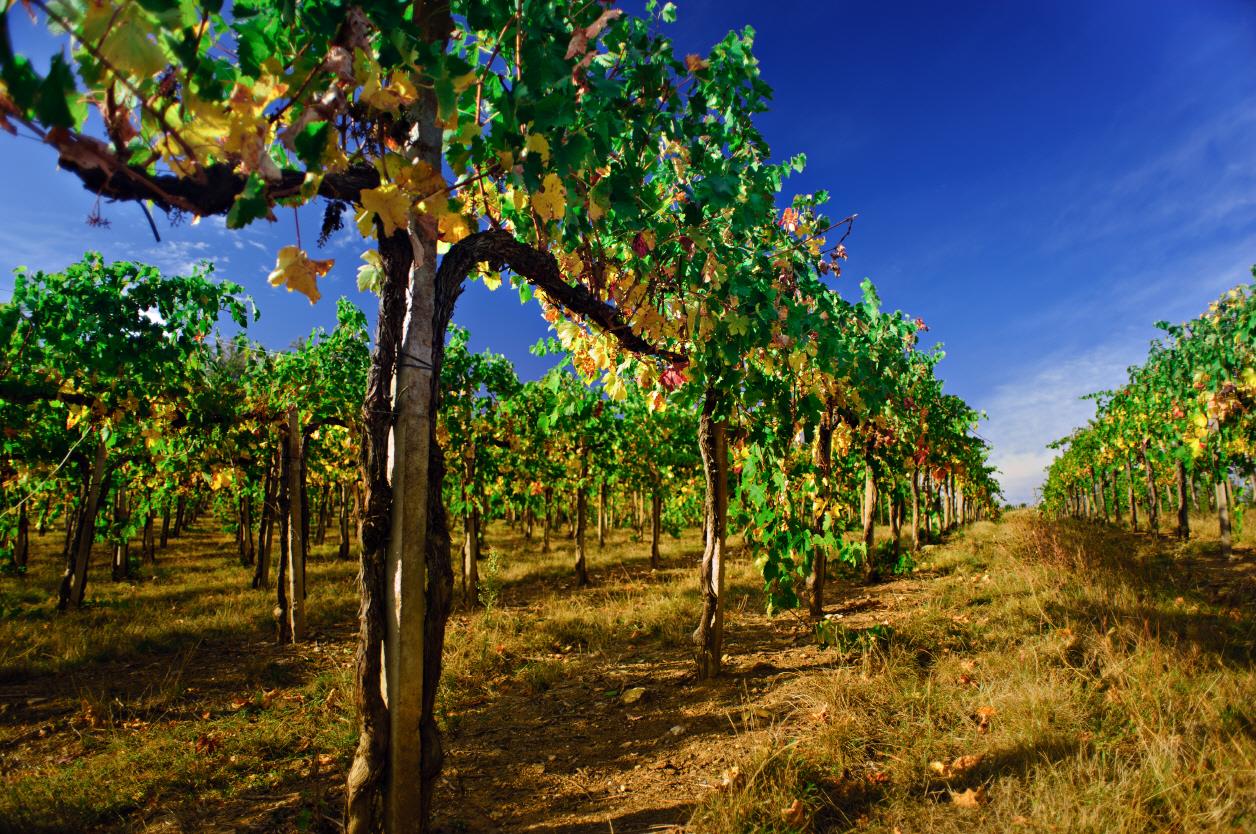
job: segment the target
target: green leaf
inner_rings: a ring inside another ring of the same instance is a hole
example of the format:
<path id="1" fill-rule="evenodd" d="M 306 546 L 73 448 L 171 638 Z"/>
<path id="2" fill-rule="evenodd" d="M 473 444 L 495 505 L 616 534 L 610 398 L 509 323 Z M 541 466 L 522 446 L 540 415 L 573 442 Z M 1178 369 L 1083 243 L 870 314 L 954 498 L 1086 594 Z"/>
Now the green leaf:
<path id="1" fill-rule="evenodd" d="M 0 77 L 4 81 L 10 95 L 16 104 L 25 111 L 30 111 L 35 107 L 42 80 L 33 68 L 29 60 L 23 55 L 9 56 L 4 62 Z"/>
<path id="2" fill-rule="evenodd" d="M 242 192 L 238 195 L 227 215 L 226 222 L 227 228 L 238 229 L 248 225 L 255 220 L 269 215 L 269 204 L 266 194 L 266 187 L 264 182 L 257 173 L 251 173 Z"/>
<path id="3" fill-rule="evenodd" d="M 296 136 L 293 143 L 298 157 L 308 169 L 315 169 L 319 167 L 324 153 L 327 147 L 327 140 L 330 133 L 331 123 L 327 121 L 311 121 Z"/>
<path id="4" fill-rule="evenodd" d="M 86 116 L 86 106 L 78 95 L 75 86 L 75 81 L 72 71 L 60 54 L 53 57 L 49 73 L 40 86 L 38 97 L 35 107 L 36 115 L 43 124 L 54 127 L 74 129 L 81 125 Z"/>

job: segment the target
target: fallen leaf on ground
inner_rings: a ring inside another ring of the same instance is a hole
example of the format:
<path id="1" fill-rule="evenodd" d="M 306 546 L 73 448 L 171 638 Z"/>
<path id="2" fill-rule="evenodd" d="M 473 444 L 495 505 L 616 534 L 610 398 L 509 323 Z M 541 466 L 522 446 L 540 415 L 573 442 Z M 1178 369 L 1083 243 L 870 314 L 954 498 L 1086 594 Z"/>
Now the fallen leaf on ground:
<path id="1" fill-rule="evenodd" d="M 989 802 L 989 798 L 983 785 L 976 788 L 970 788 L 961 793 L 950 792 L 951 798 L 953 803 L 956 807 L 968 809 L 977 809 Z"/>
<path id="2" fill-rule="evenodd" d="M 978 707 L 973 717 L 977 724 L 978 732 L 983 734 L 989 731 L 991 720 L 998 713 L 995 708 L 988 706 Z"/>
<path id="3" fill-rule="evenodd" d="M 624 704 L 628 705 L 636 703 L 642 700 L 646 693 L 645 687 L 633 687 L 623 692 L 621 699 Z"/>
<path id="4" fill-rule="evenodd" d="M 790 805 L 781 810 L 781 816 L 783 821 L 788 825 L 797 827 L 803 825 L 806 820 L 806 811 L 804 806 L 800 799 L 795 799 Z"/>
<path id="5" fill-rule="evenodd" d="M 962 775 L 976 767 L 983 759 L 983 754 L 976 754 L 957 757 L 950 762 L 936 761 L 930 763 L 930 768 L 940 776 L 947 779 Z"/>
<path id="6" fill-rule="evenodd" d="M 721 781 L 720 788 L 724 790 L 734 790 L 739 788 L 745 783 L 745 777 L 738 767 L 734 766 L 723 773 Z"/>

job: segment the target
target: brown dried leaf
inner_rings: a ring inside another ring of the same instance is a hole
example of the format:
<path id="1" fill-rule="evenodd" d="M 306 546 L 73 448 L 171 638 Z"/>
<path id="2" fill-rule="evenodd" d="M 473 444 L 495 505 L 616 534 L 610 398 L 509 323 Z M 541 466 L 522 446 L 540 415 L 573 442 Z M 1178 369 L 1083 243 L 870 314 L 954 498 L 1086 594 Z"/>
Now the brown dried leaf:
<path id="1" fill-rule="evenodd" d="M 745 777 L 738 767 L 734 766 L 723 773 L 720 786 L 720 790 L 736 790 L 742 787 L 745 782 Z"/>
<path id="2" fill-rule="evenodd" d="M 807 820 L 807 816 L 805 807 L 800 799 L 796 799 L 789 805 L 781 810 L 781 816 L 786 825 L 797 827 L 803 826 Z"/>
<path id="3" fill-rule="evenodd" d="M 589 26 L 575 29 L 564 57 L 567 61 L 579 55 L 583 56 L 590 51 L 590 42 L 596 40 L 608 23 L 623 14 L 623 9 L 607 9 Z"/>
<path id="4" fill-rule="evenodd" d="M 972 809 L 978 809 L 990 801 L 984 786 L 980 786 L 976 788 L 970 788 L 961 793 L 950 792 L 951 798 L 954 805 L 959 808 Z"/>

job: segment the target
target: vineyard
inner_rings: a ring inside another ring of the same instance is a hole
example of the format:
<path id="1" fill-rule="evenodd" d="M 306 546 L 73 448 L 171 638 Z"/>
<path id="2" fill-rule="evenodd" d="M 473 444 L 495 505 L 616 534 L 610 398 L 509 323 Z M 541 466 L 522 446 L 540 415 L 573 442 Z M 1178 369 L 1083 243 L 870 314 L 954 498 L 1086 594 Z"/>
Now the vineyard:
<path id="1" fill-rule="evenodd" d="M 842 276 L 861 221 L 823 190 L 793 192 L 808 160 L 778 155 L 757 125 L 772 100 L 749 27 L 697 54 L 678 47 L 674 4 L 526 2 L 42 2 L 0 4 L 0 130 L 41 145 L 96 202 L 88 224 L 107 227 L 101 205 L 138 207 L 149 226 L 218 222 L 224 236 L 267 230 L 270 287 L 297 293 L 335 318 L 281 350 L 266 342 L 267 306 L 212 257 L 186 270 L 77 250 L 65 268 L 17 268 L 0 323 L 0 831 L 692 832 L 923 831 L 1249 831 L 1256 823 L 1253 543 L 1242 514 L 1254 502 L 1255 288 L 1243 285 L 1161 339 L 1120 389 L 1095 394 L 1095 420 L 1057 443 L 1036 510 L 1008 504 L 977 407 L 943 385 L 944 353 L 923 319 L 885 304 L 875 284 Z M 549 326 L 529 351 L 544 373 L 521 373 L 522 358 L 472 347 L 485 333 L 453 322 L 467 282 L 520 297 L 518 313 Z M 313 256 L 343 243 L 365 250 L 352 268 L 374 308 L 326 300 L 336 259 Z M 300 212 L 321 218 L 317 243 L 301 241 Z"/>

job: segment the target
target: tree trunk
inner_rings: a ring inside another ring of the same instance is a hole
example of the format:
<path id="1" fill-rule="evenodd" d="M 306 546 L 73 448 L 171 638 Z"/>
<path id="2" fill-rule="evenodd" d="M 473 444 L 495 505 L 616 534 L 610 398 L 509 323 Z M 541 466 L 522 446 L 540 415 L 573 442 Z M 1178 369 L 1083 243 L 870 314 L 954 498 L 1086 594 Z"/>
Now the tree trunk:
<path id="1" fill-rule="evenodd" d="M 305 574 L 304 567 L 307 529 L 305 522 L 305 509 L 302 459 L 303 449 L 301 427 L 296 407 L 292 406 L 288 411 L 283 463 L 281 470 L 284 481 L 280 495 L 281 540 L 282 556 L 278 586 L 278 596 L 280 616 L 279 639 L 281 643 L 297 643 L 305 639 Z"/>
<path id="2" fill-rule="evenodd" d="M 902 503 L 894 493 L 890 493 L 890 526 L 891 546 L 896 562 L 900 552 L 901 523 L 903 514 L 902 509 Z"/>
<path id="3" fill-rule="evenodd" d="M 1115 525 L 1119 527 L 1122 523 L 1122 508 L 1120 503 L 1118 470 L 1113 470 L 1110 478 L 1111 492 L 1112 512 Z"/>
<path id="4" fill-rule="evenodd" d="M 48 531 L 48 525 L 49 515 L 51 511 L 52 499 L 47 499 L 42 502 L 38 520 L 36 524 L 36 535 L 42 537 Z"/>
<path id="5" fill-rule="evenodd" d="M 462 587 L 464 604 L 468 606 L 475 606 L 478 601 L 478 564 L 480 543 L 478 531 L 479 513 L 477 508 L 470 508 L 463 513 L 464 529 L 464 541 L 462 550 L 463 570 L 463 578 Z"/>
<path id="6" fill-rule="evenodd" d="M 825 529 L 825 522 L 830 512 L 832 464 L 832 413 L 827 409 L 821 416 L 816 438 L 816 461 L 819 484 L 818 497 L 819 505 L 813 521 L 814 529 L 818 536 L 823 536 Z M 823 544 L 814 548 L 812 572 L 810 578 L 810 586 L 809 613 L 816 618 L 823 615 L 825 585 L 827 577 L 827 548 Z"/>
<path id="7" fill-rule="evenodd" d="M 1218 517 L 1221 554 L 1227 558 L 1233 558 L 1229 495 L 1228 495 L 1226 479 L 1224 477 L 1217 482 L 1215 492 Z"/>
<path id="8" fill-rule="evenodd" d="M 14 549 L 14 566 L 17 571 L 24 572 L 28 565 L 29 543 L 29 519 L 26 501 L 21 501 L 18 507 L 18 518 Z"/>
<path id="9" fill-rule="evenodd" d="M 1127 499 L 1130 512 L 1131 528 L 1134 532 L 1138 530 L 1138 512 L 1134 484 L 1134 480 L 1132 463 L 1130 458 L 1127 454 L 1125 461 L 1125 467 L 1127 482 Z"/>
<path id="10" fill-rule="evenodd" d="M 444 460 L 435 436 L 444 335 L 463 276 L 450 280 L 436 273 L 436 240 L 433 226 L 416 220 L 409 231 L 381 237 L 379 249 L 385 272 L 376 342 L 364 408 L 367 440 L 364 455 L 367 494 L 362 547 L 360 634 L 356 676 L 360 735 L 346 790 L 346 834 L 369 834 L 382 827 L 387 834 L 426 831 L 434 785 L 444 756 L 433 714 L 453 582 L 449 538 L 442 493 Z M 437 123 L 434 92 L 420 90 L 412 156 L 440 171 L 442 130 Z M 428 37 L 442 44 L 452 27 L 446 3 L 424 10 Z"/>
<path id="11" fill-rule="evenodd" d="M 650 565 L 651 569 L 658 569 L 660 565 L 660 542 L 661 526 L 662 498 L 660 489 L 656 486 L 652 494 L 651 507 L 652 520 L 651 527 L 651 542 Z"/>
<path id="12" fill-rule="evenodd" d="M 579 480 L 576 490 L 575 505 L 575 540 L 576 554 L 575 571 L 578 587 L 584 587 L 590 584 L 587 569 L 585 538 L 587 507 L 587 498 L 586 483 L 588 476 L 588 449 L 582 444 L 579 451 L 580 459 L 580 467 Z"/>
<path id="13" fill-rule="evenodd" d="M 1158 495 L 1153 470 L 1147 454 L 1148 443 L 1144 442 L 1140 453 L 1145 471 L 1148 497 L 1148 520 L 1149 528 L 1152 533 L 1158 533 L 1159 517 Z"/>
<path id="14" fill-rule="evenodd" d="M 919 552 L 921 544 L 919 517 L 920 506 L 919 481 L 919 467 L 913 467 L 911 479 L 911 498 L 912 502 L 911 513 L 911 520 L 912 548 L 913 552 Z"/>
<path id="15" fill-rule="evenodd" d="M 341 560 L 346 560 L 350 558 L 350 509 L 353 491 L 347 483 L 341 483 L 339 489 L 340 497 L 338 518 L 339 546 L 337 558 Z"/>
<path id="16" fill-rule="evenodd" d="M 129 524 L 129 513 L 127 493 L 125 486 L 119 485 L 115 491 L 114 502 L 114 525 L 117 530 L 118 540 L 114 541 L 112 565 L 112 580 L 117 581 L 122 581 L 130 578 L 129 560 L 129 543 L 126 538 L 125 526 Z"/>
<path id="17" fill-rule="evenodd" d="M 82 483 L 78 488 L 79 496 L 78 502 L 73 498 L 66 498 L 64 511 L 65 519 L 65 532 L 62 550 L 62 558 L 67 562 L 71 559 L 76 538 L 76 523 L 79 513 L 79 506 L 83 489 Z"/>
<path id="18" fill-rule="evenodd" d="M 1179 459 L 1176 463 L 1177 495 L 1178 537 L 1184 541 L 1189 539 L 1189 509 L 1187 503 L 1187 476 L 1184 462 Z"/>
<path id="19" fill-rule="evenodd" d="M 76 524 L 76 535 L 60 585 L 58 609 L 63 610 L 69 606 L 80 607 L 84 596 L 91 553 L 95 535 L 95 522 L 102 490 L 107 451 L 105 441 L 101 437 L 97 442 L 93 463 L 87 477 L 83 499 Z"/>
<path id="20" fill-rule="evenodd" d="M 252 498 L 247 492 L 247 482 L 242 492 L 239 510 L 240 556 L 242 566 L 252 566 L 255 561 L 255 552 L 252 525 Z"/>
<path id="21" fill-rule="evenodd" d="M 716 418 L 718 404 L 715 391 L 707 389 L 699 424 L 699 444 L 706 484 L 705 521 L 707 537 L 700 569 L 700 591 L 703 607 L 701 618 L 693 636 L 696 647 L 697 676 L 701 681 L 719 676 L 722 661 L 724 554 L 727 521 L 728 477 L 726 421 Z"/>
<path id="22" fill-rule="evenodd" d="M 177 499 L 176 504 L 176 511 L 174 525 L 171 535 L 172 538 L 178 538 L 182 535 L 186 521 L 187 507 L 187 501 L 185 496 L 180 495 Z"/>
<path id="23" fill-rule="evenodd" d="M 542 528 L 543 537 L 542 546 L 542 552 L 547 554 L 550 550 L 550 535 L 552 527 L 552 497 L 553 491 L 552 487 L 544 487 L 544 518 Z"/>
<path id="24" fill-rule="evenodd" d="M 302 535 L 298 541 L 300 545 L 299 558 L 299 563 L 301 570 L 301 578 L 302 598 L 308 597 L 308 584 L 306 580 L 306 572 L 310 554 L 311 530 L 311 517 L 308 485 L 308 463 L 304 453 L 310 439 L 303 434 L 299 439 L 299 491 Z"/>
<path id="25" fill-rule="evenodd" d="M 325 544 L 332 500 L 332 488 L 330 484 L 325 484 L 319 494 L 319 506 L 315 536 L 315 544 L 321 546 Z"/>
<path id="26" fill-rule="evenodd" d="M 598 526 L 597 530 L 598 538 L 598 545 L 599 549 L 604 548 L 607 529 L 607 483 L 603 477 L 599 487 L 598 504 Z"/>
<path id="27" fill-rule="evenodd" d="M 263 498 L 258 537 L 258 550 L 252 587 L 261 590 L 268 589 L 270 568 L 273 550 L 273 532 L 278 513 L 278 496 L 280 489 L 280 470 L 282 459 L 282 449 L 281 440 L 276 440 L 276 458 L 267 471 L 263 486 Z"/>
<path id="28" fill-rule="evenodd" d="M 146 513 L 141 541 L 142 553 L 142 557 L 146 563 L 151 565 L 155 563 L 155 555 L 156 549 L 155 545 L 154 514 L 151 506 Z"/>
<path id="29" fill-rule="evenodd" d="M 171 522 L 170 500 L 168 498 L 163 502 L 162 511 L 162 519 L 160 537 L 160 548 L 165 549 L 168 545 Z"/>
<path id="30" fill-rule="evenodd" d="M 865 466 L 865 476 L 863 508 L 862 514 L 863 534 L 863 541 L 865 549 L 864 579 L 868 584 L 879 580 L 879 570 L 876 562 L 874 548 L 874 531 L 875 513 L 877 501 L 877 490 L 871 461 L 866 461 Z M 949 504 L 945 505 L 949 510 Z"/>

